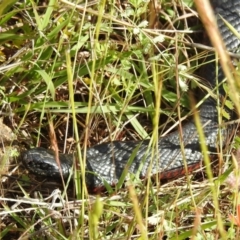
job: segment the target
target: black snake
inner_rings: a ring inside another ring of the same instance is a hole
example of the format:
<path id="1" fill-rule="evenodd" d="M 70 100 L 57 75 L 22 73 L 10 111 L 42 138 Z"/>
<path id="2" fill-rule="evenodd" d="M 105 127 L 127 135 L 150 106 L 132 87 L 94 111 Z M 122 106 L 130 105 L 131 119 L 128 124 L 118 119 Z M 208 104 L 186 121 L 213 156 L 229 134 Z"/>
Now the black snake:
<path id="1" fill-rule="evenodd" d="M 201 150 L 201 144 L 206 144 L 210 152 L 216 152 L 218 140 L 219 130 L 222 137 L 223 145 L 225 144 L 229 134 L 229 128 L 220 129 L 218 125 L 218 114 L 216 102 L 213 98 L 208 97 L 199 108 L 199 114 L 205 137 L 205 142 L 200 144 L 197 130 L 193 120 L 184 125 L 182 131 L 182 139 L 180 139 L 180 133 L 176 131 L 158 140 L 157 149 L 152 150 L 150 146 L 150 140 L 121 142 L 122 141 L 107 142 L 87 149 L 86 158 L 86 185 L 91 189 L 100 187 L 107 183 L 114 186 L 117 183 L 124 172 L 138 173 L 140 178 L 144 178 L 150 173 L 151 175 L 160 174 L 162 178 L 175 175 L 184 170 L 184 159 L 185 159 L 189 169 L 198 167 L 203 158 Z M 239 40 L 226 26 L 222 19 L 223 18 L 227 21 L 240 33 L 240 0 L 213 0 L 212 2 L 215 12 L 219 29 L 228 50 L 235 51 L 239 45 Z M 23 162 L 28 169 L 33 173 L 50 177 L 60 176 L 59 169 L 52 152 L 43 148 L 36 148 L 26 151 L 23 155 Z M 216 78 L 216 68 L 215 63 L 209 63 L 206 67 L 204 77 L 213 89 L 216 85 L 216 79 L 222 81 L 224 77 L 221 67 Z M 62 173 L 64 177 L 68 176 L 73 164 L 73 155 L 60 154 L 59 158 L 61 162 Z M 180 141 L 184 142 L 184 148 L 181 152 Z M 225 94 L 221 87 L 217 87 L 220 89 L 220 93 Z"/>

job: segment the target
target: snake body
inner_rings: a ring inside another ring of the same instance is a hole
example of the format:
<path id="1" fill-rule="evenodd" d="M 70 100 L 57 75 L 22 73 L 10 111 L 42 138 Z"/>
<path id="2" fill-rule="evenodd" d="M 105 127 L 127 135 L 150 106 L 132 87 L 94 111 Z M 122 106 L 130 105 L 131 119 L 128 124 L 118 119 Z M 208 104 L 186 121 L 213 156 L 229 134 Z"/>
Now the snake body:
<path id="1" fill-rule="evenodd" d="M 218 114 L 216 100 L 210 97 L 203 102 L 199 109 L 199 115 L 202 127 L 205 137 L 205 143 L 200 143 L 198 132 L 195 125 L 194 120 L 192 120 L 183 126 L 181 136 L 178 131 L 173 132 L 166 136 L 159 138 L 157 148 L 152 149 L 150 146 L 150 140 L 136 141 L 116 141 L 100 144 L 87 149 L 86 156 L 86 165 L 85 174 L 86 185 L 90 188 L 97 188 L 102 186 L 106 183 L 112 185 L 117 184 L 122 174 L 129 172 L 137 174 L 141 179 L 149 175 L 159 174 L 163 178 L 169 178 L 184 171 L 184 160 L 190 170 L 200 166 L 199 165 L 203 159 L 203 155 L 201 151 L 201 144 L 205 144 L 210 152 L 216 153 L 219 133 L 221 134 L 223 146 L 225 144 L 229 135 L 229 128 L 219 128 L 218 119 Z M 218 25 L 224 41 L 228 50 L 235 51 L 239 45 L 240 41 L 227 27 L 223 21 L 223 17 L 227 21 L 240 33 L 240 0 L 213 0 L 212 3 L 216 16 Z M 23 162 L 28 169 L 33 173 L 50 177 L 55 177 L 60 176 L 59 167 L 52 152 L 43 148 L 35 148 L 27 151 L 23 154 Z M 216 77 L 216 68 L 215 63 L 210 63 L 206 66 L 204 78 L 213 89 L 216 85 L 216 78 L 220 82 L 225 78 L 220 67 Z M 61 154 L 59 156 L 63 176 L 68 177 L 74 161 L 73 155 Z M 182 141 L 184 146 L 181 151 L 180 143 Z M 220 86 L 220 94 L 225 94 Z"/>

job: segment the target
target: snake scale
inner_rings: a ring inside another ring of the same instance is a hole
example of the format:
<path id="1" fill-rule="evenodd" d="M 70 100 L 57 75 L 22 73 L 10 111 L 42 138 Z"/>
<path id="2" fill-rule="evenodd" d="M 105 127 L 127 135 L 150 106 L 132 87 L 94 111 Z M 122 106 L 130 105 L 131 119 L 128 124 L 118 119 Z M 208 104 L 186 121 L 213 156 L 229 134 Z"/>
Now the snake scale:
<path id="1" fill-rule="evenodd" d="M 124 171 L 130 172 L 134 174 L 138 173 L 139 177 L 143 178 L 149 175 L 159 174 L 161 178 L 171 178 L 179 175 L 184 172 L 184 160 L 185 158 L 189 170 L 198 168 L 203 158 L 201 148 L 201 144 L 206 144 L 210 152 L 216 153 L 219 131 L 222 137 L 223 145 L 225 144 L 229 135 L 229 127 L 220 129 L 218 125 L 218 114 L 216 102 L 213 98 L 208 97 L 199 108 L 199 114 L 205 137 L 205 142 L 200 144 L 199 136 L 193 119 L 182 127 L 182 139 L 180 139 L 180 135 L 178 131 L 173 132 L 166 136 L 158 139 L 157 149 L 152 150 L 149 146 L 151 140 L 135 141 L 116 141 L 100 144 L 87 149 L 86 156 L 86 174 L 85 178 L 87 187 L 91 189 L 95 189 L 102 186 L 106 183 L 113 185 L 117 184 Z M 228 28 L 224 22 L 223 18 L 227 21 L 240 33 L 240 0 L 212 0 L 211 2 L 217 19 L 217 23 L 227 48 L 230 51 L 235 52 L 239 46 L 240 41 Z M 33 173 L 50 177 L 60 177 L 59 167 L 56 162 L 53 152 L 43 148 L 33 148 L 25 152 L 22 157 L 24 165 Z M 220 67 L 217 77 L 215 62 L 206 64 L 205 73 L 203 77 L 213 89 L 216 85 L 216 78 L 220 82 L 225 78 Z M 73 155 L 64 154 L 60 154 L 59 157 L 61 163 L 62 173 L 64 177 L 68 177 L 73 164 Z M 183 141 L 185 146 L 182 152 L 179 141 Z M 221 94 L 224 94 L 223 88 L 218 87 Z"/>

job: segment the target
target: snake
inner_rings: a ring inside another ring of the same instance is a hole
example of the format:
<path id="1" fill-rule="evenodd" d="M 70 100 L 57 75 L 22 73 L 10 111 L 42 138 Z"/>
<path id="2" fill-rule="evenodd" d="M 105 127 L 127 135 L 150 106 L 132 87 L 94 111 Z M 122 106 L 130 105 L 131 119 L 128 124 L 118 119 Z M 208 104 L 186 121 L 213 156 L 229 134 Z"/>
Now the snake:
<path id="1" fill-rule="evenodd" d="M 156 147 L 152 147 L 150 139 L 138 141 L 115 141 L 103 143 L 87 148 L 85 158 L 85 181 L 88 188 L 93 189 L 98 189 L 108 184 L 112 186 L 118 184 L 120 180 L 136 175 L 140 178 L 145 178 L 149 176 L 159 175 L 161 179 L 168 178 L 174 178 L 200 168 L 203 159 L 202 144 L 206 146 L 210 154 L 217 153 L 220 134 L 223 147 L 227 143 L 232 127 L 220 127 L 218 123 L 218 115 L 217 102 L 216 98 L 210 96 L 205 99 L 198 109 L 199 117 L 204 135 L 204 139 L 200 140 L 199 132 L 193 118 L 182 127 L 181 134 L 178 129 L 163 137 L 158 137 Z M 56 161 L 56 157 L 53 151 L 39 147 L 35 147 L 24 152 L 22 156 L 22 160 L 27 169 L 34 174 L 53 178 L 57 178 L 61 176 L 65 178 L 69 177 L 77 157 L 73 154 L 59 154 L 60 166 Z M 216 18 L 217 24 L 228 51 L 236 52 L 240 42 L 233 32 L 229 30 L 224 20 L 231 24 L 240 33 L 240 0 L 212 0 L 211 3 L 213 7 Z M 224 78 L 224 74 L 220 64 L 216 72 L 216 64 L 214 60 L 212 63 L 207 63 L 202 77 L 212 89 L 217 88 L 222 97 L 225 93 L 221 84 Z"/>

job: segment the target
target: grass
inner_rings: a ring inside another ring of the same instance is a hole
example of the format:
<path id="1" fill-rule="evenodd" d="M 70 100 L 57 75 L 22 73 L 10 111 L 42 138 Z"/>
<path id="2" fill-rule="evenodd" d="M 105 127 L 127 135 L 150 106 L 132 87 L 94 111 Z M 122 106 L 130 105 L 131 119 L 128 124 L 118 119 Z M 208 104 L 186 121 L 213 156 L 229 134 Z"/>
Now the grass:
<path id="1" fill-rule="evenodd" d="M 11 1 L 0 3 L 1 48 L 0 53 L 0 91 L 4 123 L 12 127 L 17 138 L 17 145 L 20 150 L 39 145 L 46 147 L 53 146 L 63 152 L 72 152 L 74 149 L 83 160 L 86 148 L 95 144 L 116 140 L 132 140 L 151 139 L 152 144 L 151 149 L 155 148 L 159 136 L 163 136 L 178 126 L 180 120 L 188 118 L 193 113 L 189 101 L 189 89 L 204 88 L 196 72 L 208 52 L 194 46 L 193 42 L 199 42 L 202 27 L 196 16 L 191 0 L 173 1 L 167 0 L 155 5 L 151 2 L 133 0 L 120 3 L 116 1 L 86 2 L 70 2 L 65 0 L 27 1 L 22 2 Z M 8 239 L 180 239 L 239 239 L 238 205 L 239 201 L 237 191 L 225 187 L 224 180 L 230 174 L 230 170 L 222 174 L 221 167 L 218 175 L 207 177 L 200 169 L 198 175 L 205 175 L 200 178 L 191 176 L 180 178 L 162 185 L 157 178 L 153 183 L 150 178 L 143 181 L 135 179 L 127 181 L 126 186 L 117 190 L 109 186 L 108 192 L 100 195 L 92 195 L 87 192 L 79 172 L 74 174 L 74 182 L 67 182 L 64 188 L 61 182 L 47 181 L 29 176 L 22 167 L 14 172 L 14 177 L 1 185 L 1 239 Z M 229 168 L 228 157 L 223 156 L 222 149 L 218 159 L 226 159 L 223 165 Z M 85 163 L 80 161 L 82 172 Z"/>

